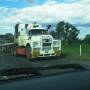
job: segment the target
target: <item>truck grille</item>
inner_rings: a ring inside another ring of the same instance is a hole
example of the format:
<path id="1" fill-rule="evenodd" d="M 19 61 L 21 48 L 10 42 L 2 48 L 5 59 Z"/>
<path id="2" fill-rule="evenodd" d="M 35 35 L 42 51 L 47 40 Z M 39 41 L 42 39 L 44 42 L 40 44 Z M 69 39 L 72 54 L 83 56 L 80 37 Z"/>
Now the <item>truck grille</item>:
<path id="1" fill-rule="evenodd" d="M 51 43 L 43 43 L 42 46 L 51 46 Z"/>
<path id="2" fill-rule="evenodd" d="M 50 39 L 42 39 L 42 42 L 45 43 L 51 42 L 50 41 Z"/>
<path id="3" fill-rule="evenodd" d="M 51 49 L 51 47 L 44 47 L 43 46 L 42 51 L 50 51 Z"/>

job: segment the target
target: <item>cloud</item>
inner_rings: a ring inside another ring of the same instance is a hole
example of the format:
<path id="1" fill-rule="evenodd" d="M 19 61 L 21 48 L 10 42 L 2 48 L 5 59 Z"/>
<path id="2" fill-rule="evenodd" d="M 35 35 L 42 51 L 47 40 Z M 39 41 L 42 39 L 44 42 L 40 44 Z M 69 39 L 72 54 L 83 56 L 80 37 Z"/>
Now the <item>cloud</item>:
<path id="1" fill-rule="evenodd" d="M 79 0 L 79 2 L 75 2 L 75 0 L 70 0 L 74 3 L 58 3 L 58 2 L 54 0 L 52 1 L 53 0 L 48 0 L 48 1 L 41 5 L 38 5 L 30 7 L 20 8 L 22 9 L 12 8 L 12 9 L 4 7 L 0 7 L 0 12 L 3 12 L 1 13 L 0 14 L 0 26 L 2 25 L 3 27 L 8 26 L 12 28 L 12 30 L 15 28 L 13 28 L 15 24 L 15 23 L 19 22 L 26 23 L 30 23 L 36 21 L 40 23 L 53 23 L 58 22 L 63 20 L 67 22 L 69 22 L 73 24 L 75 24 L 79 23 L 83 25 L 83 24 L 90 23 L 90 8 L 89 10 L 90 5 L 89 4 L 85 4 L 87 3 L 90 1 L 88 0 Z M 28 0 L 31 2 L 32 2 L 32 0 Z M 83 2 L 84 4 L 82 4 Z"/>
<path id="2" fill-rule="evenodd" d="M 52 5 L 58 3 L 58 1 L 54 0 L 46 0 L 44 3 L 47 5 Z"/>
<path id="3" fill-rule="evenodd" d="M 90 0 L 80 0 L 80 3 L 83 4 L 90 4 Z"/>
<path id="4" fill-rule="evenodd" d="M 34 7 L 30 7 L 24 8 L 20 10 L 18 10 L 18 12 L 16 16 L 18 19 L 18 17 L 22 19 L 20 20 L 26 19 L 25 21 L 29 18 L 30 21 L 34 21 L 35 20 L 41 22 L 47 21 L 51 22 L 49 21 L 55 21 L 53 20 L 57 21 L 61 20 L 68 21 L 74 23 L 84 23 L 82 22 L 86 23 L 84 22 L 88 23 L 90 20 L 89 15 L 90 17 L 90 12 L 89 14 L 90 10 L 88 9 L 89 7 L 89 5 L 73 4 L 75 3 L 71 4 L 60 4 L 54 3 L 52 4 L 48 3 L 50 4 L 45 4 L 41 6 L 38 6 L 40 5 Z"/>
<path id="5" fill-rule="evenodd" d="M 63 3 L 75 3 L 78 4 L 76 3 L 81 4 L 90 4 L 90 0 L 67 0 Z"/>

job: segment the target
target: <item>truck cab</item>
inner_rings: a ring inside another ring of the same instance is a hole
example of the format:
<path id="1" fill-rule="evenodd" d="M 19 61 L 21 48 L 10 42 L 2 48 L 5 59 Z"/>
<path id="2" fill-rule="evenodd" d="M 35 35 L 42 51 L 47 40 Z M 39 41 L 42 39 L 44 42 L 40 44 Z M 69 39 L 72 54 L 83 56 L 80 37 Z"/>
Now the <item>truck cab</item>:
<path id="1" fill-rule="evenodd" d="M 33 58 L 42 57 L 57 56 L 61 54 L 61 40 L 56 40 L 51 36 L 53 35 L 50 35 L 48 30 L 40 25 L 35 23 L 36 24 L 28 24 L 26 28 L 24 27 L 25 25 L 24 23 L 24 26 L 20 25 L 22 26 L 18 25 L 20 26 L 18 32 L 19 33 L 16 39 L 15 39 L 17 44 L 18 44 L 19 47 L 23 47 L 27 49 L 28 49 L 28 50 L 30 53 L 30 57 Z M 22 28 L 23 27 L 25 28 Z"/>

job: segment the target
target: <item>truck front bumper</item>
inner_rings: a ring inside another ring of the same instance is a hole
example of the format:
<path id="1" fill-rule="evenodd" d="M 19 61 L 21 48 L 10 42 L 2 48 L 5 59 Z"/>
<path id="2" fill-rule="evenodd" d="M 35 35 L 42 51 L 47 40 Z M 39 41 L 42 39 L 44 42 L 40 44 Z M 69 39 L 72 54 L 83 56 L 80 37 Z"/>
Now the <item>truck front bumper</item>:
<path id="1" fill-rule="evenodd" d="M 33 52 L 32 54 L 32 58 L 45 57 L 51 57 L 60 56 L 61 55 L 61 51 L 56 51 L 53 53 L 45 53 Z"/>

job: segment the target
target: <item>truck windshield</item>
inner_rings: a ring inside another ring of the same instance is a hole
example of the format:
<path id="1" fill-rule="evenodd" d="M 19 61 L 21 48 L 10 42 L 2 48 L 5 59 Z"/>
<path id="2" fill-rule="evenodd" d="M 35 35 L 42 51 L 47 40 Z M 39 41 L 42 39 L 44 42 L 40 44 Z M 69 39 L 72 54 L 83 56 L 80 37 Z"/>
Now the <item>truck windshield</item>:
<path id="1" fill-rule="evenodd" d="M 28 34 L 32 36 L 35 35 L 41 35 L 48 34 L 48 31 L 43 29 L 33 29 L 29 31 Z"/>
<path id="2" fill-rule="evenodd" d="M 81 69 L 79 66 L 75 65 L 65 66 L 65 64 L 77 64 L 81 65 L 87 69 L 90 70 L 90 12 L 90 0 L 0 0 L 0 79 L 4 78 L 7 79 L 5 76 L 11 77 L 8 75 L 11 75 L 12 79 L 15 75 L 15 77 L 28 76 L 28 74 L 32 76 L 33 75 L 38 75 L 42 72 L 44 73 L 43 75 L 56 73 L 55 74 L 67 71 L 67 72 L 75 70 L 80 68 Z M 84 79 L 87 83 L 89 80 L 86 81 L 86 78 L 82 75 L 80 79 Z M 6 89 L 1 89 L 2 86 L 0 86 L 0 90 L 4 90 Z M 80 82 L 76 83 L 81 86 Z M 76 67 L 74 68 L 70 67 L 72 66 Z M 72 80 L 66 82 L 71 82 L 73 81 L 71 81 Z M 62 79 L 63 81 L 63 77 L 61 75 Z M 34 82 L 32 85 L 34 86 Z M 71 87 L 72 87 L 72 83 L 71 83 Z M 90 83 L 86 85 L 88 86 Z M 52 85 L 48 85 L 49 87 Z M 46 80 L 45 83 L 47 83 Z M 22 86 L 21 89 L 23 89 Z M 90 80 L 90 75 L 89 78 Z M 55 82 L 56 84 L 56 79 Z M 18 89 L 18 84 L 17 87 Z M 38 87 L 40 90 L 39 86 Z"/>

